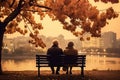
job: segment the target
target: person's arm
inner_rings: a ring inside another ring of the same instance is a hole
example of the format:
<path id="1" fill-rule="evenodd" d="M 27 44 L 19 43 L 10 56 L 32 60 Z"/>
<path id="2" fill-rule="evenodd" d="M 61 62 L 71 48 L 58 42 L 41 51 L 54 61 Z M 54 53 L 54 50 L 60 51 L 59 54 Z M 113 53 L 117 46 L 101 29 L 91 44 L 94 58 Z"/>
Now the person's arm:
<path id="1" fill-rule="evenodd" d="M 49 48 L 47 51 L 47 55 L 49 55 Z"/>
<path id="2" fill-rule="evenodd" d="M 47 55 L 50 55 L 50 49 L 47 50 Z M 50 56 L 47 57 L 48 61 L 52 61 L 51 60 Z"/>
<path id="3" fill-rule="evenodd" d="M 64 50 L 60 49 L 60 55 L 63 55 L 63 51 Z"/>
<path id="4" fill-rule="evenodd" d="M 76 50 L 76 55 L 78 55 L 78 50 Z"/>

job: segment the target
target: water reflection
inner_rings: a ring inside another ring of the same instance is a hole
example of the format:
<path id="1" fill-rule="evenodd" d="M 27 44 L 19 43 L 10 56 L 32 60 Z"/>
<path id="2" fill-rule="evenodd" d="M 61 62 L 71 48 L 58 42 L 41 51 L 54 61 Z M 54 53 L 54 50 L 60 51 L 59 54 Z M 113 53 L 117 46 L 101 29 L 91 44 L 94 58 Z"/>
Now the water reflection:
<path id="1" fill-rule="evenodd" d="M 110 57 L 95 55 L 97 56 L 93 55 L 89 55 L 85 58 L 87 58 L 86 64 L 86 68 L 84 69 L 89 70 L 97 69 L 100 70 L 109 70 L 107 69 L 112 70 L 120 70 L 120 66 L 119 68 L 120 64 L 120 58 Z M 22 60 L 16 59 L 18 60 L 10 59 L 6 59 L 8 60 L 3 60 L 2 62 L 2 66 L 4 71 L 14 71 L 29 70 L 37 70 L 36 65 L 35 59 L 30 59 Z M 41 68 L 44 69 L 50 69 L 48 68 Z M 76 69 L 80 69 L 78 68 L 73 68 Z"/>
<path id="2" fill-rule="evenodd" d="M 95 69 L 102 70 L 109 70 L 107 69 L 114 70 L 120 70 L 120 66 L 119 68 L 120 64 L 119 61 L 120 63 L 120 58 L 111 57 L 107 57 L 98 55 L 94 56 L 96 55 L 92 56 L 94 55 L 89 55 L 91 56 L 87 56 L 87 60 L 86 69 L 89 70 Z"/>
<path id="3" fill-rule="evenodd" d="M 31 60 L 27 59 L 28 60 L 3 60 L 2 64 L 3 70 L 4 70 L 7 71 L 5 70 L 10 71 L 15 71 L 28 70 L 36 70 L 36 67 L 35 60 Z"/>

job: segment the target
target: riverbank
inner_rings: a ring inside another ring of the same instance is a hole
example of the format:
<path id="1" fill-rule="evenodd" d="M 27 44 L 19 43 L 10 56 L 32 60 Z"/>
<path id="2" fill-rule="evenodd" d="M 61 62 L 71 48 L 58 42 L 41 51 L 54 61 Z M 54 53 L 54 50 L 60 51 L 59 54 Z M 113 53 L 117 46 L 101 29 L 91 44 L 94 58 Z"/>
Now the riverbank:
<path id="1" fill-rule="evenodd" d="M 27 54 L 29 53 L 17 54 L 18 53 L 14 54 L 2 54 L 2 60 L 10 59 L 19 60 L 31 59 L 35 59 L 36 58 L 36 53 L 31 53 Z M 100 54 L 96 53 L 91 53 L 93 54 L 89 53 L 80 53 L 79 55 L 93 56 L 107 57 L 118 58 L 120 58 L 120 54 L 118 53 L 98 53 Z M 45 55 L 46 55 L 46 53 L 41 53 L 37 54 L 38 55 L 42 55 L 40 54 Z"/>
<path id="2" fill-rule="evenodd" d="M 0 80 L 120 80 L 120 71 L 100 71 L 96 70 L 92 71 L 85 71 L 85 76 L 84 78 L 80 76 L 80 71 L 76 70 L 74 70 L 72 75 L 66 75 L 65 72 L 61 71 L 60 74 L 60 75 L 51 74 L 50 70 L 43 70 L 41 71 L 41 75 L 40 79 L 37 75 L 37 71 L 4 71 L 4 74 L 2 75 L 0 75 Z"/>

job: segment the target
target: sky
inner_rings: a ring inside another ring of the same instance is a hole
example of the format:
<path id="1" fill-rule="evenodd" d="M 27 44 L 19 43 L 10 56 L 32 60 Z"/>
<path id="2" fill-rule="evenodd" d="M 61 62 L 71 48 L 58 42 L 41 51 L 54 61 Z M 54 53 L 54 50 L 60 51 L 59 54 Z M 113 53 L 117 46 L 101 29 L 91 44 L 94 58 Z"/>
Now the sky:
<path id="1" fill-rule="evenodd" d="M 44 28 L 41 32 L 41 34 L 45 34 L 47 36 L 57 36 L 61 34 L 62 34 L 66 37 L 64 38 L 67 39 L 76 38 L 72 33 L 66 30 L 62 29 L 62 24 L 61 26 L 60 22 L 56 21 L 52 22 L 54 21 L 50 21 L 52 20 L 48 17 L 47 17 L 43 20 L 43 24 Z M 111 31 L 115 32 L 117 34 L 117 38 L 120 38 L 120 30 L 119 32 L 120 26 L 120 16 L 118 18 L 110 20 L 109 22 L 108 20 L 109 24 L 107 25 L 103 28 L 102 27 L 102 32 L 106 32 Z M 92 0 L 89 0 L 92 2 L 89 2 L 93 4 L 91 5 L 98 6 L 96 7 L 100 10 L 103 10 L 108 8 L 112 6 L 115 10 L 115 11 L 120 12 L 120 3 L 118 4 L 113 4 L 109 3 L 107 4 L 99 2 L 100 3 L 96 3 Z M 118 14 L 120 15 L 120 13 Z"/>
<path id="2" fill-rule="evenodd" d="M 42 24 L 44 28 L 44 29 L 40 31 L 40 35 L 45 35 L 46 37 L 51 36 L 52 37 L 56 37 L 61 34 L 64 35 L 65 39 L 71 39 L 76 38 L 70 31 L 64 30 L 62 26 L 63 26 L 60 22 L 56 21 L 53 21 L 47 16 L 43 19 Z M 120 15 L 118 18 L 110 20 L 108 25 L 106 25 L 103 29 L 102 27 L 102 32 L 106 32 L 111 31 L 115 32 L 117 35 L 117 39 L 119 39 L 120 37 L 120 30 L 119 32 L 120 28 Z M 116 10 L 115 11 L 119 12 L 119 16 L 120 14 L 120 3 L 116 4 L 107 3 L 109 4 L 107 4 L 99 2 L 98 3 L 94 3 L 94 0 L 90 0 L 90 3 L 95 6 L 98 6 L 96 7 L 100 10 L 108 9 L 106 8 L 112 7 Z M 38 19 L 41 19 L 37 17 L 35 18 L 37 22 L 41 21 Z M 12 34 L 13 36 L 20 35 L 19 33 L 15 34 Z"/>
<path id="3" fill-rule="evenodd" d="M 120 0 L 119 1 L 119 3 L 117 4 L 113 4 L 109 3 L 107 4 L 99 2 L 100 3 L 94 3 L 93 0 L 90 0 L 93 5 L 98 6 L 96 7 L 100 10 L 106 9 L 110 7 L 114 7 L 112 8 L 117 12 L 119 12 L 119 17 L 111 20 L 107 22 L 109 22 L 109 24 L 105 26 L 102 30 L 102 32 L 105 32 L 112 31 L 116 33 L 117 33 L 117 39 L 120 38 Z"/>
<path id="4" fill-rule="evenodd" d="M 54 36 L 55 37 L 61 34 L 63 34 L 65 37 L 65 39 L 69 39 L 76 38 L 71 32 L 63 29 L 62 27 L 63 25 L 59 23 L 61 22 L 55 21 L 51 21 L 51 19 L 47 16 L 46 16 L 43 21 L 42 24 L 44 27 L 44 29 L 40 31 L 40 33 L 45 35 L 46 36 Z M 106 32 L 111 31 L 115 32 L 117 35 L 117 39 L 120 38 L 120 30 L 119 32 L 120 28 L 120 15 L 119 17 L 114 19 L 113 19 L 109 21 L 108 20 L 109 24 L 105 26 L 102 30 L 102 32 Z M 96 7 L 100 10 L 108 9 L 106 8 L 112 7 L 116 10 L 114 11 L 120 12 L 120 7 L 120 3 L 116 4 L 107 3 L 109 4 L 101 3 L 102 2 L 95 3 L 94 0 L 89 0 L 92 2 L 89 2 L 93 4 L 91 5 L 98 6 Z M 38 18 L 37 20 L 39 21 Z M 119 16 L 120 14 L 119 12 Z"/>

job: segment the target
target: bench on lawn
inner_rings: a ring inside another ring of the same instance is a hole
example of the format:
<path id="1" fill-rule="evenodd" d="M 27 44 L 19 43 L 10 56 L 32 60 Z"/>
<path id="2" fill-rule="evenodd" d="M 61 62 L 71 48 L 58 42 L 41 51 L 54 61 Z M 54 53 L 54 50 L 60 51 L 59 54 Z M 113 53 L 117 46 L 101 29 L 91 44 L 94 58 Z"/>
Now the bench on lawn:
<path id="1" fill-rule="evenodd" d="M 48 58 L 51 56 L 48 55 L 36 55 L 36 67 L 38 67 L 38 77 L 40 77 L 40 67 L 50 67 L 49 64 Z M 75 64 L 77 64 L 72 67 L 80 67 L 81 69 L 81 75 L 84 76 L 84 70 L 86 59 L 86 55 L 78 55 L 74 57 L 76 57 L 76 61 Z M 64 59 L 68 56 L 62 55 L 59 56 L 59 58 L 61 59 L 60 62 L 61 60 L 60 65 L 62 68 L 65 64 L 66 60 Z M 69 59 L 69 62 L 72 62 L 74 58 L 72 56 L 70 61 Z M 55 66 L 56 68 L 56 65 Z"/>

